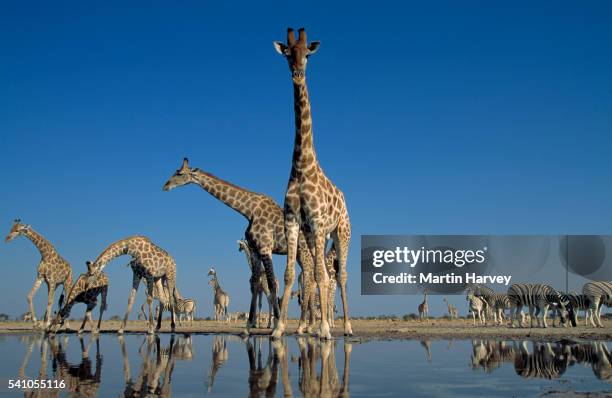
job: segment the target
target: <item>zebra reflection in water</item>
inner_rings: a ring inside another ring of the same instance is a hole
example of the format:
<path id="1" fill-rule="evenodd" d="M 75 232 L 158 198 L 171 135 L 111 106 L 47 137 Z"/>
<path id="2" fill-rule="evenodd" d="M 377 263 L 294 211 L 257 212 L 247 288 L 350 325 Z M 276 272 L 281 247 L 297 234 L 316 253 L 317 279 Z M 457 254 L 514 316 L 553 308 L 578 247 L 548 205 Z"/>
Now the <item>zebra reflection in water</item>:
<path id="1" fill-rule="evenodd" d="M 531 342 L 531 350 L 528 341 L 516 342 L 510 342 L 490 340 L 472 340 L 472 348 L 471 367 L 475 370 L 480 369 L 489 374 L 504 363 L 513 363 L 516 374 L 524 378 L 534 378 L 555 379 L 561 377 L 568 368 L 576 364 L 591 365 L 594 374 L 597 378 L 612 384 L 612 357 L 605 342 L 593 342 L 588 344 L 566 343 Z"/>

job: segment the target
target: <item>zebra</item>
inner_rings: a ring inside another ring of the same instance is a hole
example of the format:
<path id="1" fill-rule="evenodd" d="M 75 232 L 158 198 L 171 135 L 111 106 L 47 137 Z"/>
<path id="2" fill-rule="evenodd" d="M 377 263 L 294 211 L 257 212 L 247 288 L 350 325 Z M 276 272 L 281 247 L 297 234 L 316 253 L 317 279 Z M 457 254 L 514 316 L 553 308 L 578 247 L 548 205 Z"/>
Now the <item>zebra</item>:
<path id="1" fill-rule="evenodd" d="M 569 292 L 571 293 L 561 295 L 564 301 L 568 301 L 571 305 L 577 322 L 578 320 L 578 311 L 583 309 L 585 317 L 585 326 L 588 326 L 589 318 L 589 309 L 590 301 L 587 295 L 582 294 L 578 294 L 574 292 Z M 553 311 L 553 327 L 554 325 L 555 319 L 559 312 L 559 310 L 556 306 Z"/>
<path id="2" fill-rule="evenodd" d="M 609 351 L 605 342 L 593 342 L 589 344 L 580 344 L 572 346 L 571 351 L 572 361 L 576 361 L 578 363 L 591 364 L 593 372 L 598 379 L 608 382 L 612 382 L 612 356 Z"/>
<path id="3" fill-rule="evenodd" d="M 562 323 L 566 323 L 568 315 L 575 327 L 575 319 L 571 305 L 568 301 L 564 301 L 561 294 L 549 285 L 541 284 L 512 284 L 508 290 L 508 297 L 513 310 L 510 317 L 510 327 L 514 327 L 514 319 L 517 319 L 518 312 L 524 306 L 528 306 L 530 317 L 530 327 L 533 327 L 533 318 L 538 318 L 538 326 L 540 326 L 540 318 L 543 327 L 547 328 L 546 318 L 548 310 L 550 306 L 558 306 Z M 520 325 L 522 327 L 522 319 Z"/>
<path id="4" fill-rule="evenodd" d="M 486 324 L 486 318 L 485 311 L 488 304 L 486 300 L 482 297 L 478 297 L 473 294 L 470 290 L 467 295 L 466 299 L 469 303 L 469 311 L 472 312 L 473 318 L 473 324 L 476 325 L 476 315 L 478 315 L 478 318 L 481 324 Z"/>
<path id="5" fill-rule="evenodd" d="M 555 379 L 564 374 L 567 368 L 571 363 L 571 350 L 569 346 L 561 345 L 557 344 L 554 350 L 550 343 L 542 343 L 532 342 L 533 353 L 530 353 L 527 347 L 527 341 L 522 341 L 516 353 L 514 362 L 516 374 L 524 378 L 536 378 Z"/>
<path id="6" fill-rule="evenodd" d="M 174 312 L 178 315 L 179 326 L 181 323 L 183 318 L 193 324 L 194 316 L 196 309 L 196 301 L 193 299 L 185 298 L 187 299 L 179 298 L 176 300 Z"/>
<path id="7" fill-rule="evenodd" d="M 494 318 L 495 324 L 503 324 L 505 316 L 505 310 L 512 310 L 512 303 L 507 294 L 503 293 L 499 293 L 484 285 L 474 284 L 468 288 L 468 292 L 472 292 L 474 296 L 484 298 L 490 308 Z M 522 323 L 523 321 L 524 315 L 521 310 Z"/>
<path id="8" fill-rule="evenodd" d="M 608 307 L 612 306 L 612 281 L 590 281 L 583 286 L 582 293 L 589 298 L 589 315 L 592 326 L 604 327 L 601 321 L 601 309 L 604 304 Z"/>

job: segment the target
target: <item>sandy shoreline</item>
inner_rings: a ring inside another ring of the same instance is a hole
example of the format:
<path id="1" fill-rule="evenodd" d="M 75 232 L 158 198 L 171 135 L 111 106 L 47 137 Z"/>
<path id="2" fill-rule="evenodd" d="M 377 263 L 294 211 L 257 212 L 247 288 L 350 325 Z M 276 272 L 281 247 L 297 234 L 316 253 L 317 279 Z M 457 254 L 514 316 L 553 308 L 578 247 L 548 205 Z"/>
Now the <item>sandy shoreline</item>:
<path id="1" fill-rule="evenodd" d="M 350 340 L 413 339 L 471 339 L 475 338 L 484 339 L 529 339 L 545 341 L 556 341 L 564 339 L 575 340 L 612 340 L 612 320 L 604 320 L 604 328 L 597 328 L 581 326 L 573 328 L 550 327 L 546 329 L 542 328 L 514 328 L 491 326 L 473 326 L 471 320 L 450 320 L 437 319 L 424 323 L 413 321 L 359 320 L 352 320 L 354 335 Z M 218 333 L 239 335 L 244 331 L 245 321 L 228 324 L 219 324 L 213 321 L 194 321 L 192 325 L 184 324 L 176 329 L 176 333 L 196 333 L 211 334 Z M 0 333 L 16 333 L 41 332 L 28 322 L 0 322 Z M 145 321 L 129 321 L 125 329 L 126 333 L 144 333 L 147 329 Z M 120 321 L 102 321 L 101 333 L 115 333 L 120 326 Z M 343 332 L 340 320 L 332 331 L 333 337 L 343 337 Z M 287 328 L 287 335 L 293 335 L 297 326 L 297 321 L 291 320 Z M 270 333 L 270 329 L 255 329 L 250 332 L 255 335 L 265 335 Z M 166 333 L 170 332 L 170 322 L 163 321 L 161 332 Z M 74 332 L 80 325 L 80 321 L 70 321 L 71 328 L 70 332 Z"/>

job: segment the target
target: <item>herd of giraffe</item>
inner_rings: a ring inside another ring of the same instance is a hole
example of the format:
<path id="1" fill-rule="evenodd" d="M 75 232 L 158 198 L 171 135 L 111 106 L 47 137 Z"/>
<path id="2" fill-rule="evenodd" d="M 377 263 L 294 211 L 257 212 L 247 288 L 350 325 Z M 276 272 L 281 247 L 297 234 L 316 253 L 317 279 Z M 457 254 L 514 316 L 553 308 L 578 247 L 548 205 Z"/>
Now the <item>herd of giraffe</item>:
<path id="1" fill-rule="evenodd" d="M 280 338 L 286 329 L 288 307 L 295 276 L 294 267 L 296 260 L 302 269 L 300 279 L 300 303 L 301 315 L 296 333 L 315 332 L 322 339 L 331 339 L 330 326 L 333 322 L 333 300 L 337 283 L 340 288 L 343 312 L 344 335 L 353 335 L 348 312 L 346 263 L 351 233 L 351 226 L 343 193 L 325 174 L 316 157 L 313 139 L 311 110 L 306 81 L 306 60 L 317 51 L 320 43 L 316 41 L 308 43 L 304 28 L 299 29 L 297 39 L 293 29 L 288 28 L 286 43 L 274 42 L 274 49 L 288 61 L 294 91 L 295 137 L 291 169 L 283 209 L 269 196 L 244 189 L 197 168 L 191 168 L 187 158 L 164 185 L 164 192 L 191 183 L 197 184 L 213 196 L 244 216 L 248 222 L 244 241 L 239 248 L 247 254 L 250 267 L 251 304 L 245 332 L 256 326 L 256 304 L 262 293 L 267 294 L 271 312 L 269 319 L 274 321 L 272 338 Z M 20 235 L 28 237 L 40 251 L 41 257 L 36 280 L 28 296 L 29 314 L 32 322 L 37 323 L 32 300 L 34 295 L 44 281 L 48 288 L 47 306 L 42 326 L 48 330 L 58 330 L 66 320 L 74 303 L 81 302 L 87 305 L 86 316 L 80 332 L 88 319 L 94 331 L 98 330 L 106 304 L 108 277 L 103 271 L 104 267 L 117 256 L 129 255 L 132 259 L 133 282 L 124 319 L 118 332 L 123 333 L 140 283 L 145 282 L 148 311 L 148 334 L 160 330 L 164 310 L 170 311 L 171 329 L 175 331 L 175 313 L 183 301 L 176 285 L 176 265 L 174 259 L 164 250 L 144 236 L 133 236 L 112 243 L 93 261 L 87 263 L 87 269 L 73 285 L 71 265 L 62 258 L 48 241 L 28 225 L 16 220 L 7 237 L 7 242 Z M 209 282 L 215 291 L 215 318 L 226 315 L 229 297 L 220 287 L 215 273 Z M 274 273 L 272 254 L 287 255 L 282 295 Z M 97 329 L 92 326 L 91 312 L 96 305 L 98 296 L 102 299 Z M 61 284 L 63 288 L 56 317 L 52 319 L 52 308 L 55 292 Z M 160 302 L 160 309 L 154 317 L 152 304 L 155 298 Z M 314 326 L 316 321 L 320 323 L 317 331 Z"/>

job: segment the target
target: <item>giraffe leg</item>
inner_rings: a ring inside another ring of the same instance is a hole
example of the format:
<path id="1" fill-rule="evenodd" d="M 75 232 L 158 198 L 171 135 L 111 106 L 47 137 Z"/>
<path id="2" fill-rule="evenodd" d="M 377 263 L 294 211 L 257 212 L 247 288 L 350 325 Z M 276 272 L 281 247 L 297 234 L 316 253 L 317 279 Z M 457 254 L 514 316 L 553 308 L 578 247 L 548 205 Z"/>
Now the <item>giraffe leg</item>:
<path id="1" fill-rule="evenodd" d="M 27 300 L 30 311 L 32 322 L 36 325 L 37 321 L 34 309 L 33 302 L 33 298 L 37 291 L 40 287 L 43 281 L 43 279 L 41 278 L 37 278 L 30 291 L 27 297 Z"/>
<path id="2" fill-rule="evenodd" d="M 315 278 L 319 291 L 320 313 L 321 315 L 320 330 L 319 338 L 324 339 L 331 339 L 330 329 L 328 319 L 328 309 L 327 304 L 328 296 L 327 292 L 328 282 L 328 277 L 325 262 L 325 249 L 326 237 L 324 231 L 315 231 L 314 242 L 315 246 L 314 250 L 315 268 Z M 346 332 L 346 323 L 347 321 L 345 312 L 345 334 Z"/>
<path id="3" fill-rule="evenodd" d="M 86 311 L 85 318 L 87 321 L 90 327 L 90 332 L 94 334 L 96 334 L 95 325 L 92 318 L 92 312 L 95 307 L 96 303 L 92 302 L 92 303 L 87 305 L 87 309 Z"/>
<path id="4" fill-rule="evenodd" d="M 310 325 L 308 325 L 307 320 L 309 306 L 313 306 L 313 285 L 313 271 L 314 265 L 312 261 L 312 257 L 307 255 L 308 250 L 305 246 L 305 242 L 298 241 L 298 262 L 302 270 L 300 277 L 298 279 L 298 288 L 301 296 L 300 305 L 300 320 L 297 331 L 297 334 L 302 334 L 305 328 L 308 333 L 312 333 L 314 328 L 314 313 L 311 307 L 310 318 Z"/>
<path id="5" fill-rule="evenodd" d="M 107 295 L 108 289 L 109 288 L 105 287 L 102 289 L 101 296 L 101 301 L 99 315 L 99 319 L 98 319 L 96 331 L 94 333 L 96 334 L 100 332 L 101 328 L 101 323 L 103 314 L 106 309 L 107 303 Z"/>
<path id="6" fill-rule="evenodd" d="M 251 295 L 251 301 L 249 313 L 245 333 L 248 335 L 251 328 L 257 328 L 257 303 L 258 297 L 262 293 L 258 292 L 257 286 L 259 283 L 260 275 L 260 271 L 263 266 L 261 263 L 261 259 L 254 253 L 251 254 L 251 259 L 253 266 L 252 272 L 252 276 L 250 281 Z M 259 297 L 260 302 L 262 297 Z"/>
<path id="7" fill-rule="evenodd" d="M 176 327 L 175 315 L 176 301 L 175 294 L 175 290 L 176 284 L 174 279 L 172 278 L 168 278 L 167 281 L 169 295 L 168 299 L 170 308 L 171 318 L 171 331 L 174 332 Z"/>
<path id="8" fill-rule="evenodd" d="M 148 322 L 148 327 L 147 334 L 152 335 L 154 334 L 154 330 L 153 321 L 154 320 L 153 307 L 152 303 L 153 303 L 154 286 L 152 278 L 147 278 L 147 303 L 149 311 Z"/>
<path id="9" fill-rule="evenodd" d="M 350 224 L 346 221 L 341 221 L 336 230 L 332 235 L 332 237 L 338 258 L 338 268 L 336 278 L 340 285 L 341 298 L 343 307 L 344 334 L 349 336 L 354 334 L 353 333 L 348 311 L 348 299 L 346 289 L 347 274 L 346 267 L 346 262 L 348 253 L 350 237 Z M 428 317 L 427 312 L 424 316 Z"/>
<path id="10" fill-rule="evenodd" d="M 81 324 L 81 325 L 77 331 L 77 335 L 78 334 L 80 335 L 83 331 L 85 327 L 87 320 L 87 313 L 86 313 Z"/>
<path id="11" fill-rule="evenodd" d="M 287 240 L 287 259 L 284 278 L 284 292 L 282 298 L 280 314 L 277 312 L 276 285 L 273 278 L 268 278 L 268 282 L 275 308 L 276 324 L 271 336 L 273 338 L 281 338 L 285 330 L 287 318 L 287 311 L 289 303 L 291 290 L 294 280 L 294 268 L 297 257 L 297 250 L 299 234 L 299 226 L 297 222 L 293 221 L 285 221 L 285 232 Z M 268 270 L 266 266 L 266 274 Z"/>
<path id="12" fill-rule="evenodd" d="M 55 291 L 56 286 L 57 285 L 48 283 L 48 297 L 47 308 L 44 320 L 44 329 L 48 329 L 52 312 L 52 309 Z"/>

